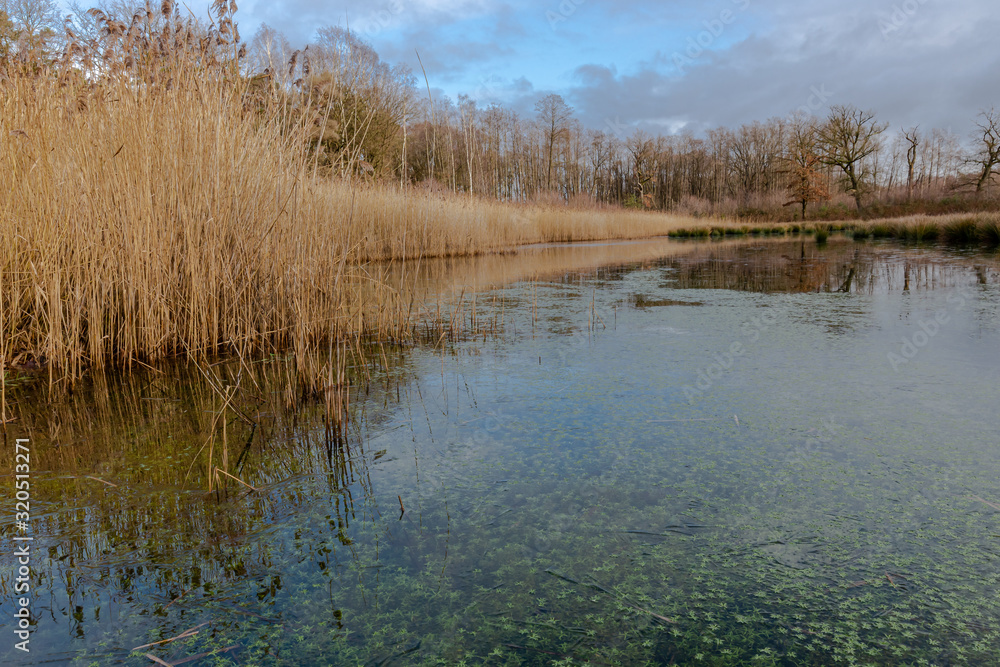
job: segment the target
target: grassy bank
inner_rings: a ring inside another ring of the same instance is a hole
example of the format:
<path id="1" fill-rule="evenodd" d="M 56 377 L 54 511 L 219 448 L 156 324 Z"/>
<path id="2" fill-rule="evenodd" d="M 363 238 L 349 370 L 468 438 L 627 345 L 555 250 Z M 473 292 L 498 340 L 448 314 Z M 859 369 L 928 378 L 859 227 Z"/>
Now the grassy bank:
<path id="1" fill-rule="evenodd" d="M 924 215 L 866 221 L 846 221 L 802 223 L 778 223 L 749 225 L 736 222 L 722 222 L 704 221 L 700 224 L 681 227 L 669 233 L 674 238 L 713 238 L 743 236 L 761 236 L 797 234 L 815 234 L 819 240 L 827 238 L 830 232 L 842 232 L 851 234 L 857 240 L 872 238 L 914 241 L 933 241 L 956 245 L 980 245 L 988 247 L 1000 247 L 1000 213 L 957 214 L 933 217 Z"/>
<path id="2" fill-rule="evenodd" d="M 956 245 L 983 245 L 989 247 L 1000 247 L 1000 213 L 980 213 L 978 214 L 960 214 L 936 217 L 916 216 L 857 223 L 851 226 L 851 232 L 855 239 L 878 238 L 890 238 L 911 241 L 933 241 Z"/>

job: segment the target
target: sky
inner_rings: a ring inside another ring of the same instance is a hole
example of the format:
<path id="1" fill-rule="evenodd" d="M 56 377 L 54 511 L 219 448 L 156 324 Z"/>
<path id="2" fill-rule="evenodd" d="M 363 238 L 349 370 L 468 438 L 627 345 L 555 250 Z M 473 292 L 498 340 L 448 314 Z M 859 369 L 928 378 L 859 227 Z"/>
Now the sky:
<path id="1" fill-rule="evenodd" d="M 465 93 L 484 105 L 496 101 L 531 116 L 535 100 L 551 92 L 562 95 L 585 126 L 626 133 L 637 127 L 659 134 L 692 132 L 762 120 L 804 109 L 824 117 L 831 105 L 850 104 L 874 110 L 894 127 L 946 128 L 965 136 L 978 112 L 1000 104 L 1000 13 L 995 0 L 634 0 L 627 3 L 596 0 L 243 0 L 238 13 L 241 32 L 247 41 L 262 22 L 283 31 L 296 46 L 306 43 L 321 25 L 347 25 L 372 44 L 385 61 L 408 65 L 424 84 L 415 53 L 419 53 L 432 89 L 453 98 Z"/>

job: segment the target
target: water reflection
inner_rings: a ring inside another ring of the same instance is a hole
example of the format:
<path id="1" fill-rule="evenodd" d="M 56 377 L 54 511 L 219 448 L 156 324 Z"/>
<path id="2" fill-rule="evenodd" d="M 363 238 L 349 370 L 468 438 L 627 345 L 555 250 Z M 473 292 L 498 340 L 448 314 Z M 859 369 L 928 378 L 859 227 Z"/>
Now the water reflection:
<path id="1" fill-rule="evenodd" d="M 412 265 L 397 277 L 425 302 L 469 300 L 461 286 L 478 285 L 479 309 L 499 322 L 500 339 L 433 338 L 431 347 L 381 348 L 367 366 L 350 363 L 352 419 L 343 438 L 331 433 L 325 406 L 286 393 L 295 364 L 283 358 L 247 365 L 234 360 L 205 369 L 173 368 L 99 379 L 50 405 L 39 387 L 15 387 L 16 425 L 5 438 L 30 437 L 33 449 L 32 526 L 37 552 L 31 662 L 148 664 L 145 651 L 171 662 L 217 651 L 213 664 L 405 664 L 479 662 L 546 664 L 569 657 L 581 662 L 683 664 L 710 657 L 718 664 L 824 664 L 860 643 L 878 664 L 969 663 L 989 655 L 998 623 L 995 527 L 988 503 L 1000 500 L 994 442 L 1000 279 L 997 257 L 833 239 L 823 248 L 807 240 L 537 247 L 527 254 Z M 908 365 L 894 370 L 886 358 L 927 316 L 946 308 L 950 321 Z M 747 351 L 691 403 L 683 390 L 737 339 Z M 3 527 L 2 612 L 13 613 L 10 522 Z M 742 326 L 765 311 L 783 314 L 749 340 Z M 959 288 L 971 294 L 961 309 L 947 299 Z M 130 652 L 198 627 L 197 634 Z M 26 661 L 3 646 L 3 664 Z"/>
<path id="2" fill-rule="evenodd" d="M 666 284 L 679 289 L 723 289 L 757 292 L 835 292 L 872 294 L 876 292 L 947 289 L 966 279 L 971 269 L 979 283 L 985 285 L 997 283 L 997 260 L 987 255 L 964 256 L 931 248 L 902 248 L 890 244 L 857 243 L 841 237 L 821 246 L 810 240 L 755 242 L 727 246 L 703 245 L 689 254 L 664 261 Z"/>

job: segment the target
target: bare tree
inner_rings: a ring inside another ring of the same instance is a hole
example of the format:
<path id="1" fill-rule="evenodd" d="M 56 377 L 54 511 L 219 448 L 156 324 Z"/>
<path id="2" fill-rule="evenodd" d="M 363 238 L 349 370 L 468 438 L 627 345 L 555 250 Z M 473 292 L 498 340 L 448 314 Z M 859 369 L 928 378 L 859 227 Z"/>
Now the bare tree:
<path id="1" fill-rule="evenodd" d="M 573 112 L 571 108 L 566 104 L 562 97 L 556 94 L 549 94 L 536 103 L 535 110 L 538 115 L 538 121 L 543 130 L 547 156 L 546 189 L 552 189 L 552 170 L 557 142 L 564 140 L 568 134 L 568 124 Z"/>
<path id="2" fill-rule="evenodd" d="M 588 153 L 591 176 L 592 181 L 590 191 L 591 195 L 597 200 L 601 193 L 602 173 L 611 160 L 611 138 L 602 131 L 591 131 L 587 133 L 590 141 Z"/>
<path id="3" fill-rule="evenodd" d="M 870 186 L 868 175 L 865 171 L 864 161 L 878 151 L 881 146 L 881 136 L 889 124 L 877 123 L 875 112 L 861 110 L 851 105 L 845 106 L 839 105 L 833 107 L 827 120 L 817 131 L 822 149 L 821 159 L 824 164 L 840 168 L 845 176 L 848 194 L 854 197 L 859 212 L 863 207 L 862 200 Z"/>
<path id="4" fill-rule="evenodd" d="M 12 34 L 16 35 L 16 51 L 26 58 L 41 58 L 54 47 L 53 43 L 60 31 L 60 9 L 57 0 L 0 0 L 0 15 L 5 15 L 9 23 L 12 23 Z M 0 48 L 3 48 L 4 37 L 0 34 Z M 8 45 L 8 51 L 13 49 Z"/>
<path id="5" fill-rule="evenodd" d="M 293 50 L 287 38 L 281 32 L 266 24 L 261 25 L 253 37 L 250 43 L 248 66 L 253 74 L 267 73 L 282 85 L 287 81 L 287 65 Z"/>
<path id="6" fill-rule="evenodd" d="M 912 199 L 912 195 L 914 183 L 916 162 L 919 148 L 921 141 L 922 141 L 918 126 L 915 126 L 904 131 L 903 136 L 908 145 L 906 154 L 907 166 L 907 200 Z"/>
<path id="7" fill-rule="evenodd" d="M 782 152 L 782 140 L 783 128 L 777 123 L 773 122 L 766 124 L 756 122 L 741 126 L 730 138 L 729 155 L 732 174 L 734 178 L 737 192 L 744 204 L 748 203 L 751 195 L 764 192 L 769 189 L 774 168 Z"/>
<path id="8" fill-rule="evenodd" d="M 317 112 L 319 120 L 314 133 L 316 165 L 323 165 L 344 176 L 351 174 L 387 176 L 398 167 L 404 172 L 400 157 L 404 124 L 408 124 L 414 81 L 408 70 L 399 66 L 393 67 L 382 61 L 371 45 L 339 26 L 319 28 L 316 42 L 307 46 L 305 50 L 292 53 L 287 70 L 290 79 Z M 266 57 L 268 47 L 273 53 L 272 62 L 282 55 L 285 48 L 281 35 L 269 30 L 259 32 L 254 41 L 258 58 Z"/>
<path id="9" fill-rule="evenodd" d="M 638 130 L 628 138 L 625 146 L 631 159 L 631 165 L 634 182 L 635 206 L 651 207 L 652 198 L 647 190 L 655 174 L 657 168 L 654 142 L 643 130 Z"/>
<path id="10" fill-rule="evenodd" d="M 974 155 L 968 158 L 967 162 L 976 167 L 976 195 L 980 194 L 990 183 L 1000 163 L 1000 113 L 994 108 L 989 111 L 982 112 L 976 124 L 977 129 L 974 136 L 978 144 L 977 151 Z"/>

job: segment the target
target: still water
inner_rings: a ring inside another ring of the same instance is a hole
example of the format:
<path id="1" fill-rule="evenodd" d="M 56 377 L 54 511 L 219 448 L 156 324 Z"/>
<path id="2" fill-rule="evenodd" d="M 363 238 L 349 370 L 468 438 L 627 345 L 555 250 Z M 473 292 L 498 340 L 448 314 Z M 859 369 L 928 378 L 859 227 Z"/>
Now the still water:
<path id="1" fill-rule="evenodd" d="M 153 659 L 187 665 L 916 665 L 1000 665 L 1000 263 L 996 254 L 834 239 L 821 247 L 811 240 L 606 244 L 533 248 L 516 255 L 424 264 L 396 274 L 425 300 L 460 306 L 467 336 L 434 338 L 405 348 L 379 346 L 370 364 L 352 368 L 351 420 L 344 438 L 330 432 L 323 408 L 284 389 L 295 372 L 289 359 L 219 363 L 202 373 L 183 366 L 102 379 L 49 403 L 44 389 L 28 381 L 9 388 L 18 420 L 7 427 L 5 452 L 26 437 L 31 447 L 31 653 L 17 652 L 13 502 L 4 504 L 0 664 L 149 665 Z M 219 466 L 254 489 L 215 472 Z"/>

